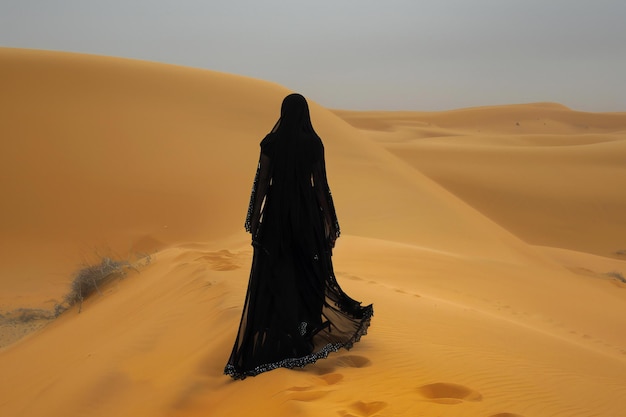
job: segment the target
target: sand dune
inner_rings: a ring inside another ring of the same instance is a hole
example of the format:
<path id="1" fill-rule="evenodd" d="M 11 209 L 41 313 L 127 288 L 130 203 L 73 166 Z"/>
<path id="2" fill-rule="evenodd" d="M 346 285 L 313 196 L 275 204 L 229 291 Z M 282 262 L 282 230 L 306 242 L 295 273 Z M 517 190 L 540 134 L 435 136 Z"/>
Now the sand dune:
<path id="1" fill-rule="evenodd" d="M 1 253 L 7 289 L 20 285 L 12 295 L 37 293 L 42 284 L 57 287 L 82 262 L 110 253 L 118 256 L 161 248 L 177 242 L 223 238 L 240 232 L 258 152 L 258 144 L 277 118 L 280 102 L 288 90 L 269 83 L 205 71 L 136 61 L 58 53 L 5 49 L 1 55 L 4 96 L 0 109 L 6 122 L 2 124 L 2 186 L 7 200 L 0 225 L 7 242 Z M 340 212 L 345 205 L 355 207 L 341 218 L 345 233 L 385 238 L 434 245 L 443 249 L 497 253 L 508 256 L 499 241 L 508 239 L 514 245 L 515 238 L 502 229 L 495 228 L 479 213 L 459 207 L 459 201 L 376 145 L 362 139 L 360 133 L 325 109 L 312 105 L 317 130 L 326 140 L 330 176 Z M 474 245 L 473 240 L 478 232 L 492 242 L 488 248 Z M 42 257 L 41 262 L 30 262 L 33 252 Z M 37 296 L 43 302 L 49 295 L 48 289 Z M 453 233 L 458 237 L 451 242 L 447 234 Z"/>
<path id="2" fill-rule="evenodd" d="M 623 164 L 626 151 L 626 113 L 588 113 L 572 111 L 560 105 L 541 103 L 537 104 L 490 107 L 431 113 L 405 112 L 400 113 L 340 111 L 336 113 L 389 150 L 528 243 L 546 246 L 566 248 L 616 258 L 626 247 L 624 232 L 626 228 L 626 200 L 621 190 L 626 189 L 626 171 Z"/>
<path id="3" fill-rule="evenodd" d="M 19 307 L 50 308 L 64 295 L 74 270 L 105 255 L 134 260 L 149 252 L 150 263 L 116 280 L 86 301 L 80 314 L 73 308 L 45 327 L 0 350 L 0 416 L 115 415 L 156 416 L 229 416 L 249 414 L 275 416 L 553 416 L 626 415 L 626 285 L 618 279 L 626 270 L 623 211 L 625 114 L 583 114 L 556 104 L 506 106 L 431 113 L 330 111 L 311 102 L 314 125 L 325 141 L 329 175 L 343 231 L 335 252 L 335 267 L 342 286 L 353 296 L 377 305 L 371 332 L 356 347 L 301 370 L 279 370 L 237 382 L 221 374 L 236 333 L 252 252 L 242 227 L 260 140 L 274 123 L 286 88 L 263 81 L 195 69 L 115 58 L 0 48 L 1 118 L 0 180 L 4 196 L 0 224 L 0 315 Z"/>

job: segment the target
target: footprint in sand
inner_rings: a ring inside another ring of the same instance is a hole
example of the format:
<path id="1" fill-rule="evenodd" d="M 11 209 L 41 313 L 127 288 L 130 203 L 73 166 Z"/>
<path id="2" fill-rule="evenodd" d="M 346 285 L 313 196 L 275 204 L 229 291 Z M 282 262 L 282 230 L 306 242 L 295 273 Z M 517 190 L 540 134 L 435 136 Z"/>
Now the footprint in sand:
<path id="1" fill-rule="evenodd" d="M 329 375 L 342 375 L 340 374 L 332 374 L 339 368 L 361 368 L 371 366 L 372 364 L 371 360 L 366 357 L 357 355 L 345 355 L 328 360 L 322 363 L 317 363 L 308 368 L 307 372 L 313 372 L 322 377 Z"/>
<path id="2" fill-rule="evenodd" d="M 449 383 L 435 383 L 422 386 L 418 388 L 418 392 L 429 401 L 441 404 L 459 404 L 467 401 L 474 402 L 482 401 L 482 395 L 478 392 L 467 387 L 461 385 Z"/>
<path id="3" fill-rule="evenodd" d="M 511 413 L 499 413 L 495 414 L 488 417 L 523 417 L 522 415 Z"/>
<path id="4" fill-rule="evenodd" d="M 347 367 L 361 368 L 371 366 L 372 362 L 366 357 L 357 355 L 348 355 L 337 358 L 336 362 L 338 366 Z"/>
<path id="5" fill-rule="evenodd" d="M 329 374 L 321 375 L 319 378 L 323 381 L 328 385 L 334 385 L 340 382 L 344 377 L 342 374 L 338 373 L 327 373 Z"/>
<path id="6" fill-rule="evenodd" d="M 295 369 L 294 372 L 311 372 L 315 374 L 320 375 L 321 378 L 327 375 L 335 372 L 336 368 L 335 366 L 329 366 L 328 367 L 329 363 L 321 363 L 319 362 L 312 365 L 307 369 Z"/>
<path id="7" fill-rule="evenodd" d="M 364 279 L 356 275 L 351 274 L 342 272 L 336 272 L 336 275 L 341 277 L 341 279 L 348 279 L 352 280 L 363 281 Z"/>
<path id="8" fill-rule="evenodd" d="M 336 372 L 337 368 L 346 367 L 360 368 L 364 367 L 371 366 L 371 362 L 367 357 L 356 355 L 347 355 L 338 357 L 333 361 L 326 361 L 323 363 L 316 363 L 306 370 L 295 370 L 300 372 L 315 373 L 317 376 L 317 381 L 315 385 L 298 387 L 298 386 L 291 387 L 284 391 L 288 400 L 303 401 L 312 401 L 323 397 L 334 390 L 323 390 L 328 388 L 341 382 L 344 378 L 344 374 Z M 367 417 L 370 414 L 359 414 Z M 344 415 L 349 416 L 349 414 Z"/>
<path id="9" fill-rule="evenodd" d="M 315 387 L 291 387 L 286 392 L 286 396 L 288 400 L 307 402 L 313 401 L 323 397 L 327 395 L 330 391 L 314 391 L 310 390 Z"/>
<path id="10" fill-rule="evenodd" d="M 419 298 L 422 297 L 418 294 L 412 293 L 408 293 L 408 292 L 404 290 L 399 288 L 395 288 L 394 291 L 398 293 L 407 295 L 411 295 L 414 297 Z"/>
<path id="11" fill-rule="evenodd" d="M 195 261 L 207 261 L 210 265 L 211 269 L 217 271 L 228 271 L 238 269 L 241 267 L 238 261 L 238 254 L 234 254 L 227 250 L 221 250 L 217 252 L 210 252 L 203 255 L 195 259 Z"/>
<path id="12" fill-rule="evenodd" d="M 316 385 L 306 386 L 295 386 L 288 388 L 285 392 L 288 400 L 301 401 L 307 402 L 316 400 L 325 396 L 332 391 L 319 390 L 317 389 L 326 386 L 331 386 L 340 382 L 343 378 L 343 374 L 333 373 L 329 373 L 319 377 L 319 381 Z"/>
<path id="13" fill-rule="evenodd" d="M 340 416 L 345 417 L 366 417 L 373 416 L 377 413 L 383 409 L 387 407 L 388 403 L 380 401 L 366 402 L 361 401 L 357 401 L 350 405 L 350 411 L 342 410 L 338 412 Z"/>

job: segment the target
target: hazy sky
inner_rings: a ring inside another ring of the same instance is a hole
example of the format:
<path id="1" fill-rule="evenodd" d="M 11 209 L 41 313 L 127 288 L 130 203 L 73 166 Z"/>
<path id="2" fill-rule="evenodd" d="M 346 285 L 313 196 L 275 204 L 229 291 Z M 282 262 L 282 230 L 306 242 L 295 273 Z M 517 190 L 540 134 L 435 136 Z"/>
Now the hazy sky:
<path id="1" fill-rule="evenodd" d="M 277 82 L 330 108 L 434 110 L 483 105 L 546 101 L 560 102 L 575 109 L 593 111 L 626 111 L 626 0 L 235 0 L 0 0 L 0 46 L 61 50 L 128 57 L 224 71 Z"/>

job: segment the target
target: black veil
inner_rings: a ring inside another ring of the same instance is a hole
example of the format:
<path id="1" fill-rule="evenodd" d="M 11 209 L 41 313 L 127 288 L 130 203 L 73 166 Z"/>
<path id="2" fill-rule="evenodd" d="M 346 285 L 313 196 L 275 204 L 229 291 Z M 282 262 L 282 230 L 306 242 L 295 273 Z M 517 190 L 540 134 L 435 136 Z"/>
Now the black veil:
<path id="1" fill-rule="evenodd" d="M 373 313 L 372 305 L 364 307 L 342 291 L 334 275 L 331 256 L 335 241 L 341 234 L 326 174 L 323 143 L 312 126 L 308 105 L 304 97 L 298 94 L 291 94 L 283 100 L 280 117 L 272 130 L 261 142 L 261 153 L 251 195 L 245 227 L 252 235 L 254 252 L 249 284 L 238 334 L 225 373 L 239 380 L 278 367 L 298 367 L 314 362 L 343 347 L 348 349 L 366 333 Z"/>

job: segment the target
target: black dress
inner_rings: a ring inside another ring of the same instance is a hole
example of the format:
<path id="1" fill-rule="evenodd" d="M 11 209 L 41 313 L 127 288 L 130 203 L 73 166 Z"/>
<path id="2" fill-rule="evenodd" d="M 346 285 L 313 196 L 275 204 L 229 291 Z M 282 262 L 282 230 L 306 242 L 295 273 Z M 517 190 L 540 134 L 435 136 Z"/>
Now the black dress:
<path id="1" fill-rule="evenodd" d="M 340 232 L 326 176 L 323 144 L 311 125 L 308 108 L 304 97 L 293 93 L 284 99 L 279 122 L 261 143 L 261 155 L 255 178 L 245 227 L 252 235 L 254 252 L 248 288 L 238 334 L 224 373 L 236 379 L 241 379 L 280 367 L 291 368 L 300 367 L 314 362 L 341 348 L 350 349 L 367 331 L 373 311 L 372 305 L 363 307 L 342 291 L 334 275 L 331 257 L 334 243 Z"/>

